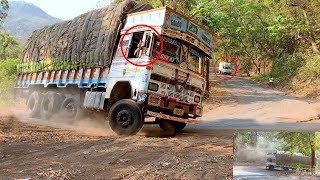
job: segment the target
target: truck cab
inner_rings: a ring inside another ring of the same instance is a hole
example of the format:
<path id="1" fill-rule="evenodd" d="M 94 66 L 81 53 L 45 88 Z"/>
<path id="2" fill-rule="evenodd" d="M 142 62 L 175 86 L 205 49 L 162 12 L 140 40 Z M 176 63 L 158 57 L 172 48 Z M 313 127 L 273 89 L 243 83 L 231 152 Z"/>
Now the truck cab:
<path id="1" fill-rule="evenodd" d="M 202 104 L 205 92 L 207 87 L 209 59 L 212 52 L 213 43 L 216 35 L 205 28 L 197 24 L 167 7 L 131 14 L 128 14 L 124 27 L 121 31 L 121 38 L 110 69 L 108 87 L 123 86 L 126 82 L 125 91 L 130 93 L 126 96 L 131 96 L 133 100 L 137 102 L 141 108 L 144 117 L 155 117 L 157 122 L 164 129 L 170 126 L 177 131 L 181 130 L 187 123 L 198 123 L 203 109 Z M 114 88 L 108 88 L 106 92 L 106 98 L 111 100 Z M 163 48 L 159 59 L 152 64 L 147 66 L 143 66 L 153 61 L 158 57 L 161 50 L 161 45 Z M 145 26 L 144 25 L 152 26 L 157 32 Z M 127 30 L 134 26 L 138 26 L 128 31 Z M 160 33 L 162 41 L 158 38 Z M 122 51 L 121 48 L 121 40 L 122 42 Z"/>

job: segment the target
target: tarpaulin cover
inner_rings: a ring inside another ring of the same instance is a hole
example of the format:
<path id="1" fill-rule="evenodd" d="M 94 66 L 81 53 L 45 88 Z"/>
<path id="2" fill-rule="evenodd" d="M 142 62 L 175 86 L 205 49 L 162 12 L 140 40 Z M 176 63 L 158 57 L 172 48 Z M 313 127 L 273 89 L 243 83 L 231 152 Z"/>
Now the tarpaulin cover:
<path id="1" fill-rule="evenodd" d="M 152 9 L 152 6 L 148 4 L 137 4 L 131 0 L 127 0 L 118 4 L 112 4 L 106 7 L 90 11 L 90 12 L 83 14 L 71 20 L 45 27 L 35 31 L 31 34 L 26 43 L 21 62 L 25 63 L 47 61 L 58 61 L 77 62 L 93 64 L 97 66 L 108 66 L 111 64 L 113 53 L 117 44 L 116 44 L 119 39 L 119 33 L 123 25 L 123 21 L 128 13 L 132 13 Z"/>

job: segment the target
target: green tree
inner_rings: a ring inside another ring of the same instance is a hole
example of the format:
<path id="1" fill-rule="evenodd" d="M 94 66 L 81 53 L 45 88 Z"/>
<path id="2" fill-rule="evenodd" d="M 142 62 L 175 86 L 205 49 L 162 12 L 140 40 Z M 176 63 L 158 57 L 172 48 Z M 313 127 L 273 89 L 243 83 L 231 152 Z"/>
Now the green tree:
<path id="1" fill-rule="evenodd" d="M 19 59 L 6 59 L 1 61 L 0 62 L 0 107 L 5 106 L 12 105 L 14 101 L 14 88 L 16 80 L 17 74 L 16 76 L 17 70 L 17 68 L 16 68 L 19 62 Z"/>
<path id="2" fill-rule="evenodd" d="M 316 132 L 281 132 L 276 135 L 276 138 L 280 139 L 282 142 L 282 144 L 280 148 L 285 151 L 293 153 L 302 153 L 302 154 L 311 158 L 311 167 L 314 168 L 316 167 L 316 152 L 320 147 L 320 134 Z"/>
<path id="3" fill-rule="evenodd" d="M 1 59 L 5 59 L 7 58 L 6 53 L 8 48 L 13 47 L 13 48 L 18 46 L 19 44 L 15 39 L 14 37 L 9 35 L 8 33 L 4 32 L 0 32 L 0 39 L 1 55 Z"/>
<path id="4" fill-rule="evenodd" d="M 167 6 L 175 10 L 180 13 L 184 14 L 185 15 L 190 15 L 192 10 L 196 5 L 197 7 L 197 0 L 136 0 L 137 3 L 147 3 L 151 5 L 155 8 L 164 7 L 162 6 Z M 125 0 L 114 0 L 114 3 L 119 3 Z"/>

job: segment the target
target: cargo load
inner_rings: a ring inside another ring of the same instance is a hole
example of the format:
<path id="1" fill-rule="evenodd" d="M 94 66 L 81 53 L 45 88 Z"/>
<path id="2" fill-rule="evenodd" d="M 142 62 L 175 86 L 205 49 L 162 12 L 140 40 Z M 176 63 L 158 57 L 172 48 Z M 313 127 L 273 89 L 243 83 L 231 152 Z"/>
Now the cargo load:
<path id="1" fill-rule="evenodd" d="M 79 67 L 93 67 L 110 66 L 114 50 L 117 46 L 117 39 L 118 41 L 120 31 L 123 25 L 122 21 L 126 18 L 126 14 L 153 9 L 152 6 L 148 4 L 138 4 L 133 1 L 128 0 L 118 4 L 112 4 L 106 7 L 90 11 L 77 17 L 72 20 L 67 21 L 44 27 L 44 28 L 34 31 L 27 40 L 23 53 L 21 63 L 18 67 L 18 71 L 26 72 L 30 72 L 46 70 L 69 69 L 73 69 Z"/>
<path id="2" fill-rule="evenodd" d="M 267 154 L 267 164 L 266 168 L 270 170 L 277 169 L 275 168 L 286 170 L 294 170 L 298 167 L 303 168 L 311 168 L 311 158 L 304 156 L 303 155 L 299 153 L 291 154 L 283 152 L 272 152 L 268 153 Z"/>

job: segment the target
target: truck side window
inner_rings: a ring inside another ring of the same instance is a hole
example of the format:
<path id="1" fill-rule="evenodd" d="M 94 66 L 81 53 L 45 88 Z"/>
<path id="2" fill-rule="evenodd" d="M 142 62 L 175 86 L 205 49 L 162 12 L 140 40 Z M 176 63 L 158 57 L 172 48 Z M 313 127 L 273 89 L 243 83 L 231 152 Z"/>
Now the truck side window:
<path id="1" fill-rule="evenodd" d="M 201 53 L 197 50 L 194 48 L 190 46 L 188 50 L 188 55 L 187 59 L 188 67 L 190 70 L 198 73 L 203 73 L 201 72 L 202 66 L 202 57 L 203 57 Z"/>
<path id="2" fill-rule="evenodd" d="M 145 56 L 150 56 L 150 50 L 151 46 L 152 36 L 151 32 L 145 32 L 144 42 L 142 50 L 142 55 Z"/>
<path id="3" fill-rule="evenodd" d="M 139 53 L 142 47 L 142 43 L 143 35 L 144 32 L 135 32 L 137 33 L 133 33 L 132 42 L 131 40 L 131 45 L 128 57 L 131 58 L 138 58 L 140 53 Z"/>

